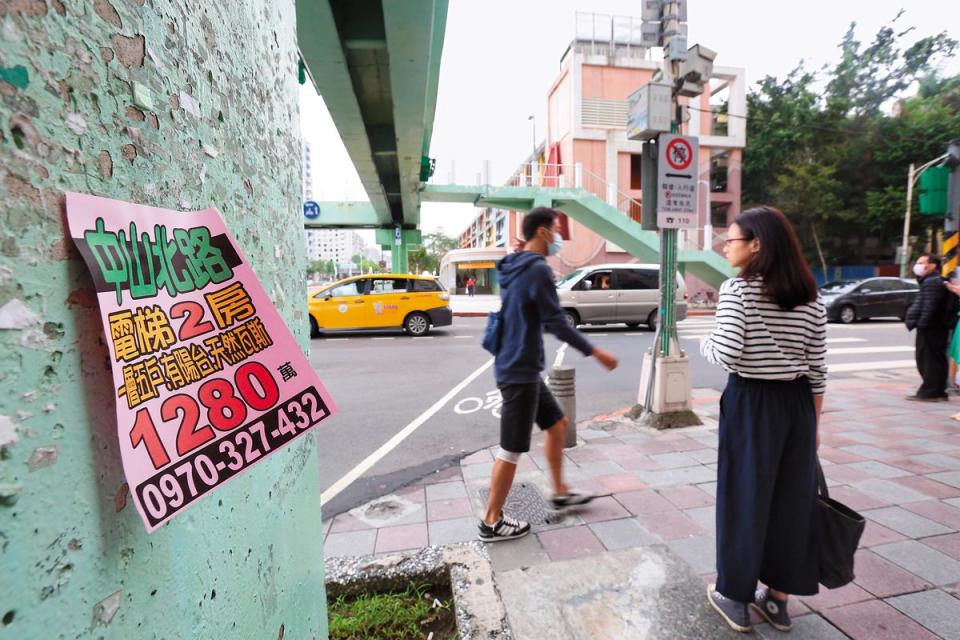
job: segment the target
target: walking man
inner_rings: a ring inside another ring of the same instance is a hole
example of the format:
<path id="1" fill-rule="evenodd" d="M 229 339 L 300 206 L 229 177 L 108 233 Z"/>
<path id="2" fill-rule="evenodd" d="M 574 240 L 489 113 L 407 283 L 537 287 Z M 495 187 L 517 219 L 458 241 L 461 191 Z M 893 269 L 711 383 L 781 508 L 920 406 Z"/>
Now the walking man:
<path id="1" fill-rule="evenodd" d="M 502 509 L 512 484 L 521 454 L 529 451 L 534 421 L 545 434 L 544 452 L 548 463 L 554 495 L 551 501 L 553 508 L 560 509 L 585 504 L 595 496 L 573 490 L 563 481 L 562 468 L 565 433 L 569 421 L 540 375 L 545 368 L 543 334 L 545 329 L 588 356 L 593 355 L 608 371 L 616 368 L 618 362 L 615 356 L 591 345 L 581 333 L 569 325 L 560 306 L 552 272 L 544 257 L 556 254 L 562 245 L 557 212 L 548 208 L 535 208 L 524 217 L 522 229 L 525 242 L 521 250 L 505 257 L 498 265 L 502 304 L 499 319 L 502 332 L 495 362 L 496 379 L 503 398 L 500 428 L 500 448 L 492 469 L 491 488 L 486 511 L 478 526 L 480 539 L 489 542 L 518 538 L 529 534 L 530 524 L 504 515 Z"/>
<path id="2" fill-rule="evenodd" d="M 475 295 L 475 280 L 471 275 L 466 282 L 467 295 L 471 297 Z"/>
<path id="3" fill-rule="evenodd" d="M 916 356 L 917 366 L 922 378 L 922 384 L 915 395 L 906 396 L 908 400 L 927 402 L 947 401 L 948 397 L 946 390 L 948 371 L 947 351 L 949 330 L 947 320 L 946 304 L 948 292 L 940 275 L 941 263 L 940 258 L 930 253 L 925 253 L 919 257 L 914 266 L 914 271 L 920 285 L 919 294 L 906 313 L 905 322 L 909 330 L 916 329 Z"/>

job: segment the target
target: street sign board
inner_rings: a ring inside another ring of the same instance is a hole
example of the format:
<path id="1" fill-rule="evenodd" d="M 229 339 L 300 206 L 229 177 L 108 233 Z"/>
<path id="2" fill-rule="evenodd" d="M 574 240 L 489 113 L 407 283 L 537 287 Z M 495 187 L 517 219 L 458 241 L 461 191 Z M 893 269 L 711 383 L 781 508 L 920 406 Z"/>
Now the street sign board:
<path id="1" fill-rule="evenodd" d="M 660 133 L 669 132 L 671 127 L 671 85 L 650 83 L 643 86 L 628 97 L 627 132 L 627 138 L 633 140 L 646 140 L 654 137 Z"/>
<path id="2" fill-rule="evenodd" d="M 395 232 L 394 236 L 395 244 L 398 245 L 402 244 L 402 233 L 401 226 L 400 228 L 399 226 L 395 228 Z"/>
<path id="3" fill-rule="evenodd" d="M 657 22 L 660 20 L 661 0 L 642 0 L 641 16 L 643 22 Z"/>
<path id="4" fill-rule="evenodd" d="M 312 220 L 318 218 L 320 214 L 320 208 L 318 203 L 314 201 L 310 200 L 305 202 L 303 206 L 304 216 L 308 219 Z"/>
<path id="5" fill-rule="evenodd" d="M 696 137 L 667 134 L 661 134 L 658 139 L 659 156 L 658 167 L 657 223 L 659 228 L 695 228 L 697 224 L 698 186 L 699 179 L 698 150 L 698 141 Z"/>

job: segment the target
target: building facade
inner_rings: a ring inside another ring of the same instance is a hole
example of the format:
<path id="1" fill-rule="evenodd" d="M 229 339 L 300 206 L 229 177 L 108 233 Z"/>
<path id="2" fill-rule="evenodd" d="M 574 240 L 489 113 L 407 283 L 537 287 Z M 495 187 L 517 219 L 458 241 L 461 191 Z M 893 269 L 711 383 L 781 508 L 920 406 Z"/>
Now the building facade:
<path id="1" fill-rule="evenodd" d="M 307 254 L 308 262 L 319 260 L 333 260 L 337 265 L 350 263 L 355 255 L 367 256 L 368 249 L 362 237 L 356 231 L 337 229 L 308 229 L 307 234 Z"/>
<path id="2" fill-rule="evenodd" d="M 651 51 L 639 46 L 640 18 L 578 13 L 576 36 L 562 57 L 560 71 L 547 92 L 547 135 L 536 157 L 527 159 L 511 180 L 515 183 L 548 187 L 573 186 L 573 174 L 578 176 L 577 183 L 639 222 L 642 197 L 640 158 L 644 143 L 626 138 L 627 103 L 629 95 L 652 80 L 663 64 L 651 58 Z M 717 65 L 703 94 L 695 98 L 681 98 L 684 117 L 680 133 L 699 137 L 700 200 L 697 227 L 680 233 L 682 249 L 720 248 L 730 221 L 739 213 L 742 152 L 746 142 L 746 101 L 744 69 Z M 633 260 L 630 255 L 583 225 L 569 219 L 569 237 L 559 255 L 548 259 L 555 272 L 560 276 L 584 265 Z M 461 234 L 461 247 L 497 247 L 495 225 L 498 220 L 519 232 L 519 222 L 514 211 L 500 215 L 481 210 L 469 228 Z M 692 293 L 708 289 L 708 285 L 688 276 L 688 289 Z"/>

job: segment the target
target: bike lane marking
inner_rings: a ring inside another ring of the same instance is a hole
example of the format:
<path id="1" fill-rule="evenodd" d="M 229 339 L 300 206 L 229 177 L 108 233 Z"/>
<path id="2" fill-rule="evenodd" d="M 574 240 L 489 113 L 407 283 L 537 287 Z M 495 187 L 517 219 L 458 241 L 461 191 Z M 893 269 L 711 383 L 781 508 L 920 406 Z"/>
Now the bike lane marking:
<path id="1" fill-rule="evenodd" d="M 402 429 L 386 442 L 333 484 L 321 494 L 321 504 L 327 503 L 335 497 L 387 455 L 449 402 L 454 397 L 492 366 L 495 361 L 491 358 L 448 392 L 428 409 Z"/>

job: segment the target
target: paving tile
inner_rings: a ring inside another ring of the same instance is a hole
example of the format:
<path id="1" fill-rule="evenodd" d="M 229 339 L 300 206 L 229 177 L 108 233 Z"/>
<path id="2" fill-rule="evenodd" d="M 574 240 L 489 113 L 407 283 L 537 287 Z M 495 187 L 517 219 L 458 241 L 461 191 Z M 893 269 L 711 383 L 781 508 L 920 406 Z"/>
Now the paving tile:
<path id="1" fill-rule="evenodd" d="M 649 455 L 668 453 L 675 451 L 670 445 L 669 442 L 665 442 L 658 440 L 651 440 L 646 442 L 636 445 L 637 450 L 642 453 Z"/>
<path id="2" fill-rule="evenodd" d="M 895 506 L 861 512 L 861 515 L 909 537 L 916 538 L 950 533 L 952 529 L 898 506 Z"/>
<path id="3" fill-rule="evenodd" d="M 430 484 L 453 481 L 462 479 L 461 472 L 459 465 L 455 465 L 439 470 L 420 479 L 419 484 Z"/>
<path id="4" fill-rule="evenodd" d="M 941 552 L 914 540 L 905 540 L 875 547 L 873 549 L 876 553 L 935 585 L 944 585 L 954 583 L 960 575 L 960 562 Z"/>
<path id="5" fill-rule="evenodd" d="M 918 439 L 916 440 L 908 441 L 907 444 L 912 444 L 924 450 L 932 453 L 943 452 L 948 452 L 955 449 L 955 445 L 950 444 L 931 439 Z"/>
<path id="6" fill-rule="evenodd" d="M 654 454 L 649 457 L 663 469 L 676 469 L 701 465 L 698 460 L 683 452 L 672 452 L 670 453 Z"/>
<path id="7" fill-rule="evenodd" d="M 715 505 L 707 506 L 683 510 L 686 515 L 699 524 L 705 531 L 711 535 L 715 535 L 716 531 L 716 516 Z"/>
<path id="8" fill-rule="evenodd" d="M 825 478 L 844 484 L 848 484 L 870 479 L 875 477 L 862 470 L 855 468 L 850 464 L 835 464 L 824 468 Z"/>
<path id="9" fill-rule="evenodd" d="M 880 556 L 868 549 L 859 549 L 855 557 L 855 584 L 868 591 L 875 596 L 882 598 L 924 590 L 931 586 L 928 582 Z"/>
<path id="10" fill-rule="evenodd" d="M 840 449 L 849 453 L 860 456 L 868 460 L 880 460 L 887 458 L 896 457 L 896 454 L 890 452 L 872 445 L 862 444 L 840 447 Z"/>
<path id="11" fill-rule="evenodd" d="M 331 534 L 372 529 L 372 526 L 348 513 L 343 513 L 336 516 L 333 520 L 329 531 Z"/>
<path id="12" fill-rule="evenodd" d="M 590 528 L 607 550 L 614 551 L 660 542 L 659 538 L 650 532 L 635 518 L 625 518 L 623 519 L 591 523 Z"/>
<path id="13" fill-rule="evenodd" d="M 467 492 L 463 482 L 450 482 L 446 483 L 432 484 L 426 486 L 426 501 L 431 502 L 441 500 L 447 500 L 457 498 L 463 498 L 467 497 Z"/>
<path id="14" fill-rule="evenodd" d="M 909 472 L 874 460 L 864 462 L 856 463 L 849 463 L 848 467 L 862 471 L 875 478 L 888 479 L 913 475 Z"/>
<path id="15" fill-rule="evenodd" d="M 832 608 L 844 606 L 854 603 L 870 600 L 874 598 L 872 594 L 866 591 L 855 584 L 851 583 L 837 589 L 827 589 L 821 586 L 818 594 L 814 596 L 801 596 L 800 599 L 806 606 L 816 611 L 824 611 Z"/>
<path id="16" fill-rule="evenodd" d="M 395 494 L 400 497 L 414 503 L 423 503 L 426 501 L 425 492 L 425 487 L 422 485 L 416 485 L 397 490 Z"/>
<path id="17" fill-rule="evenodd" d="M 850 431 L 848 432 L 841 432 L 839 435 L 858 442 L 866 444 L 873 444 L 882 445 L 886 440 L 886 439 L 876 434 L 862 431 Z"/>
<path id="18" fill-rule="evenodd" d="M 871 479 L 852 484 L 853 488 L 887 505 L 902 504 L 929 499 L 929 496 L 889 480 Z"/>
<path id="19" fill-rule="evenodd" d="M 596 477 L 595 480 L 602 485 L 611 493 L 621 493 L 640 490 L 647 488 L 646 484 L 641 481 L 637 476 L 630 474 L 617 474 L 613 475 Z"/>
<path id="20" fill-rule="evenodd" d="M 406 525 L 380 528 L 377 533 L 375 552 L 382 553 L 421 548 L 429 545 L 427 524 L 410 524 Z"/>
<path id="21" fill-rule="evenodd" d="M 536 534 L 540 542 L 552 561 L 565 560 L 597 554 L 604 551 L 604 546 L 588 526 L 583 525 L 543 532 Z"/>
<path id="22" fill-rule="evenodd" d="M 862 462 L 867 460 L 866 458 L 852 453 L 831 447 L 822 447 L 818 452 L 819 456 L 836 464 L 843 464 L 855 462 Z"/>
<path id="23" fill-rule="evenodd" d="M 670 441 L 670 445 L 674 452 L 692 452 L 706 448 L 703 442 L 684 437 Z"/>
<path id="24" fill-rule="evenodd" d="M 956 488 L 960 488 L 960 471 L 947 471 L 927 475 L 928 478 L 951 486 Z"/>
<path id="25" fill-rule="evenodd" d="M 463 478 L 467 481 L 485 479 L 489 481 L 494 464 L 493 462 L 487 462 L 485 463 L 473 464 L 461 467 Z"/>
<path id="26" fill-rule="evenodd" d="M 460 464 L 463 465 L 468 465 L 492 462 L 494 458 L 490 450 L 485 448 L 480 450 L 461 459 Z"/>
<path id="27" fill-rule="evenodd" d="M 937 636 L 925 629 L 890 605 L 878 600 L 869 601 L 826 610 L 823 615 L 842 631 L 855 640 L 903 640 L 907 638 L 911 640 L 938 640 Z"/>
<path id="28" fill-rule="evenodd" d="M 949 470 L 956 471 L 960 470 L 960 457 L 953 456 L 940 453 L 933 453 L 916 456 L 917 460 L 935 467 L 939 467 L 945 470 Z"/>
<path id="29" fill-rule="evenodd" d="M 695 536 L 703 535 L 707 532 L 694 520 L 681 511 L 674 510 L 661 512 L 644 514 L 637 516 L 641 524 L 648 530 L 666 541 Z"/>
<path id="30" fill-rule="evenodd" d="M 372 528 L 367 530 L 351 531 L 340 533 L 329 533 L 323 545 L 323 553 L 325 558 L 345 556 L 358 556 L 369 555 L 374 552 L 377 530 Z"/>
<path id="31" fill-rule="evenodd" d="M 940 590 L 932 590 L 923 592 L 904 595 L 888 599 L 886 602 L 925 627 L 946 639 L 960 639 L 960 600 Z"/>
<path id="32" fill-rule="evenodd" d="M 667 542 L 671 550 L 693 568 L 697 574 L 708 574 L 716 571 L 716 556 L 715 535 L 704 535 L 673 540 Z"/>
<path id="33" fill-rule="evenodd" d="M 687 486 L 663 488 L 658 490 L 659 493 L 679 509 L 689 509 L 713 505 L 715 501 L 714 497 L 694 485 L 692 486 Z"/>
<path id="34" fill-rule="evenodd" d="M 519 568 L 533 566 L 550 562 L 550 558 L 545 551 L 536 535 L 531 534 L 519 539 L 486 544 L 485 548 L 491 559 L 491 563 L 497 572 L 508 571 Z"/>
<path id="35" fill-rule="evenodd" d="M 323 520 L 322 523 L 323 534 L 324 538 L 328 534 L 332 524 L 332 520 Z"/>
<path id="36" fill-rule="evenodd" d="M 920 492 L 932 498 L 941 499 L 960 497 L 960 488 L 953 487 L 922 476 L 911 476 L 907 477 L 894 479 L 893 481 L 909 488 Z"/>
<path id="37" fill-rule="evenodd" d="M 944 471 L 947 469 L 925 463 L 920 461 L 914 457 L 907 457 L 903 458 L 897 458 L 885 460 L 884 463 L 904 470 L 914 474 L 922 475 Z"/>
<path id="38" fill-rule="evenodd" d="M 675 510 L 674 505 L 653 490 L 640 490 L 642 491 L 629 492 L 615 495 L 615 499 L 628 509 L 632 514 L 637 515 Z"/>
<path id="39" fill-rule="evenodd" d="M 696 466 L 659 471 L 638 471 L 637 475 L 650 487 L 660 487 L 702 483 L 716 480 L 716 471 L 706 466 Z"/>
<path id="40" fill-rule="evenodd" d="M 476 539 L 478 534 L 477 517 L 466 517 L 440 521 L 428 522 L 428 536 L 430 545 L 443 545 L 469 541 Z"/>
<path id="41" fill-rule="evenodd" d="M 586 462 L 579 465 L 580 470 L 587 478 L 597 478 L 601 476 L 616 475 L 623 474 L 624 470 L 621 466 L 609 460 L 605 460 L 600 462 Z"/>
<path id="42" fill-rule="evenodd" d="M 871 547 L 883 544 L 904 540 L 905 536 L 893 530 L 883 526 L 870 519 L 866 519 L 865 524 L 865 528 L 860 540 L 860 547 Z"/>
<path id="43" fill-rule="evenodd" d="M 702 464 L 712 464 L 718 462 L 718 454 L 716 449 L 700 449 L 696 450 L 688 451 L 685 454 L 695 459 Z"/>
<path id="44" fill-rule="evenodd" d="M 464 497 L 447 500 L 443 500 L 427 503 L 427 518 L 430 522 L 448 519 L 466 517 L 475 517 L 469 498 Z"/>
<path id="45" fill-rule="evenodd" d="M 712 482 L 696 484 L 695 486 L 699 487 L 702 490 L 715 498 L 716 498 L 717 488 L 717 481 Z"/>
<path id="46" fill-rule="evenodd" d="M 903 505 L 903 508 L 947 527 L 955 531 L 960 531 L 960 508 L 955 507 L 940 501 L 934 500 L 927 501 Z"/>
<path id="47" fill-rule="evenodd" d="M 565 450 L 565 456 L 570 460 L 578 464 L 583 463 L 608 461 L 599 448 L 595 447 L 578 447 Z"/>
<path id="48" fill-rule="evenodd" d="M 830 497 L 857 511 L 879 508 L 887 504 L 858 491 L 848 486 L 837 486 L 830 488 Z"/>
<path id="49" fill-rule="evenodd" d="M 792 630 L 789 635 L 790 640 L 845 640 L 849 637 L 840 631 L 819 615 L 809 615 L 792 619 Z M 768 624 L 764 623 L 753 626 L 756 636 L 764 640 L 783 640 L 785 634 L 773 628 Z"/>
<path id="50" fill-rule="evenodd" d="M 627 518 L 631 515 L 623 506 L 612 497 L 608 496 L 604 496 L 598 498 L 587 504 L 577 509 L 577 513 L 585 523 L 599 522 L 603 521 Z"/>
<path id="51" fill-rule="evenodd" d="M 957 560 L 960 560 L 960 532 L 946 535 L 926 538 L 920 542 Z"/>

